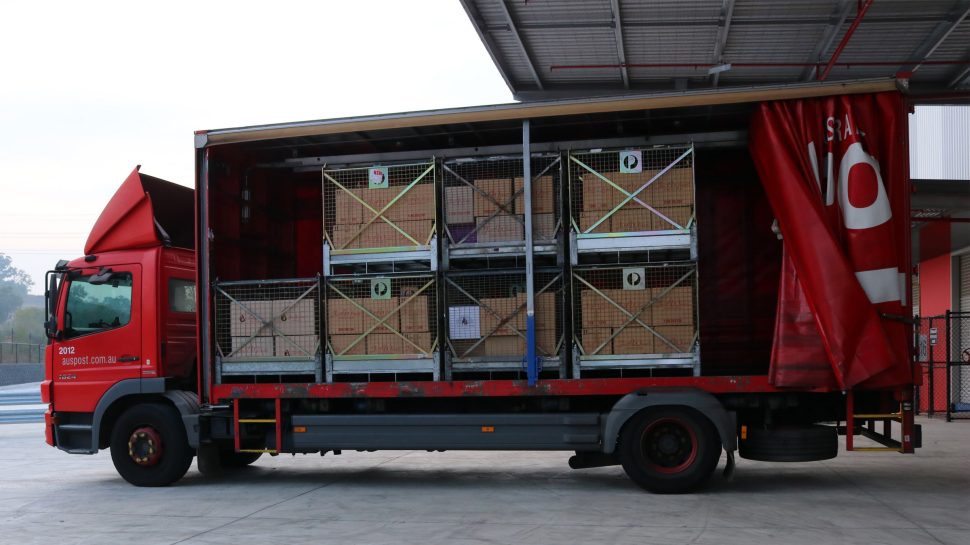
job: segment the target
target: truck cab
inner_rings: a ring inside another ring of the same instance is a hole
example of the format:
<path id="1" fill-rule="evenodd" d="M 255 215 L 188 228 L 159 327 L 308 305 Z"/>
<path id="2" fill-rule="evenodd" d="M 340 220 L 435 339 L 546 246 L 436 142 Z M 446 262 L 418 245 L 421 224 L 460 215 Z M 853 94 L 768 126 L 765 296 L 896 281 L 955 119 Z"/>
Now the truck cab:
<path id="1" fill-rule="evenodd" d="M 167 391 L 196 392 L 196 281 L 192 210 L 193 190 L 140 173 L 136 168 L 120 187 L 95 224 L 86 243 L 84 257 L 60 262 L 47 275 L 47 334 L 50 340 L 45 353 L 45 379 L 41 385 L 42 400 L 49 405 L 45 418 L 47 443 L 72 453 L 93 453 L 108 446 L 115 420 L 130 406 L 154 395 L 164 404 Z"/>

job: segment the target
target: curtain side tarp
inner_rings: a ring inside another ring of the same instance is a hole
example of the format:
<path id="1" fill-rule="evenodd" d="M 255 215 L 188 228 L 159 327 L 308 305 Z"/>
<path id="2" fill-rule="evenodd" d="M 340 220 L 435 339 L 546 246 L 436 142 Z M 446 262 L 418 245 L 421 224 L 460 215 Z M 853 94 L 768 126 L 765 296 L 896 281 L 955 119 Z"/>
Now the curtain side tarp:
<path id="1" fill-rule="evenodd" d="M 751 152 L 783 237 L 784 251 L 770 375 L 773 385 L 823 390 L 900 385 L 912 382 L 906 327 L 897 317 L 912 315 L 906 300 L 906 244 L 909 217 L 906 195 L 909 183 L 906 113 L 902 97 L 896 92 L 761 103 L 756 110 L 751 125 Z"/>

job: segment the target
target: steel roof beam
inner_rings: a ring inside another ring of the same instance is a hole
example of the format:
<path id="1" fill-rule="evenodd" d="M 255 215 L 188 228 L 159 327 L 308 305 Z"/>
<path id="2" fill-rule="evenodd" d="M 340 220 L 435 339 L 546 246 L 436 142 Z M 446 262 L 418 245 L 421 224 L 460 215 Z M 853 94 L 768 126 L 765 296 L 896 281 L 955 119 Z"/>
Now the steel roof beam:
<path id="1" fill-rule="evenodd" d="M 722 5 L 718 21 L 718 27 L 713 56 L 713 64 L 718 65 L 723 62 L 723 53 L 726 43 L 733 15 L 735 0 L 722 0 Z M 720 72 L 716 72 L 711 77 L 712 87 L 718 87 Z"/>
<path id="2" fill-rule="evenodd" d="M 801 81 L 807 82 L 812 80 L 815 77 L 818 67 L 822 60 L 824 53 L 828 51 L 848 17 L 855 2 L 852 0 L 838 0 L 836 7 L 833 11 L 827 24 L 823 35 L 810 56 L 807 62 L 818 63 L 814 66 L 808 67 L 801 73 Z"/>
<path id="3" fill-rule="evenodd" d="M 954 9 L 949 12 L 944 20 L 937 25 L 927 38 L 913 53 L 909 58 L 925 61 L 949 36 L 970 14 L 970 0 L 961 0 Z M 900 66 L 898 72 L 914 72 L 920 68 L 922 61 L 917 63 Z"/>
<path id="4" fill-rule="evenodd" d="M 525 62 L 539 89 L 544 89 L 543 83 L 536 69 L 533 61 L 518 29 L 511 12 L 507 4 L 507 0 L 499 0 L 498 4 L 500 5 L 508 24 L 508 30 L 512 33 L 513 37 L 516 42 Z"/>
<path id="5" fill-rule="evenodd" d="M 613 28 L 619 62 L 621 69 L 621 74 L 623 82 L 625 88 L 630 89 L 630 83 L 627 66 L 622 28 L 623 24 L 621 17 L 619 5 L 619 0 L 611 0 L 611 6 L 613 17 Z"/>
<path id="6" fill-rule="evenodd" d="M 503 62 L 496 44 L 489 33 L 489 29 L 477 8 L 473 3 L 473 0 L 460 0 L 461 5 L 463 6 L 477 33 L 484 44 L 489 55 L 509 89 L 514 94 L 516 90 L 512 82 L 509 71 Z"/>
<path id="7" fill-rule="evenodd" d="M 874 0 L 861 0 L 857 12 L 856 16 L 853 22 L 847 30 L 833 54 L 824 68 L 818 77 L 818 81 L 825 81 L 838 59 L 842 52 L 849 42 L 854 33 L 862 21 Z"/>
<path id="8" fill-rule="evenodd" d="M 956 88 L 960 87 L 964 84 L 970 84 L 970 66 L 957 71 L 956 75 L 948 82 L 947 87 Z M 965 58 L 970 62 L 970 49 L 968 49 Z"/>
<path id="9" fill-rule="evenodd" d="M 773 27 L 815 25 L 828 25 L 832 23 L 832 16 L 822 17 L 793 17 L 781 18 L 756 15 L 733 15 L 731 25 L 737 27 L 768 26 Z M 633 19 L 625 18 L 623 24 L 625 28 L 706 27 L 717 27 L 718 18 L 702 19 Z M 535 30 L 606 29 L 612 28 L 612 19 L 597 19 L 599 20 L 520 23 L 516 27 L 521 31 Z M 866 19 L 867 25 L 938 22 L 941 18 L 937 15 L 897 15 L 893 14 L 877 15 L 870 14 Z M 484 25 L 483 30 L 490 32 L 508 31 L 507 24 L 493 24 Z M 856 6 L 856 1 L 848 0 L 849 7 Z M 841 10 L 842 0 L 840 0 L 837 10 Z"/>

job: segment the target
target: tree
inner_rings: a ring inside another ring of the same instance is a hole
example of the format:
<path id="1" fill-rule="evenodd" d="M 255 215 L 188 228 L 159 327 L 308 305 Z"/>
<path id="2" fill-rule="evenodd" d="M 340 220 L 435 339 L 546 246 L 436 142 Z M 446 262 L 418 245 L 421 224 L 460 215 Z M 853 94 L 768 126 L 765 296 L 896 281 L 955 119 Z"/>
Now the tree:
<path id="1" fill-rule="evenodd" d="M 33 282 L 26 272 L 12 265 L 12 258 L 0 252 L 0 323 L 5 321 L 21 306 L 26 295 Z"/>
<path id="2" fill-rule="evenodd" d="M 0 338 L 6 339 L 8 335 L 12 335 L 12 341 L 25 343 L 29 342 L 37 344 L 43 342 L 45 335 L 43 323 L 45 318 L 45 313 L 44 309 L 37 307 L 23 307 L 14 312 L 13 317 L 1 326 L 0 333 Z"/>

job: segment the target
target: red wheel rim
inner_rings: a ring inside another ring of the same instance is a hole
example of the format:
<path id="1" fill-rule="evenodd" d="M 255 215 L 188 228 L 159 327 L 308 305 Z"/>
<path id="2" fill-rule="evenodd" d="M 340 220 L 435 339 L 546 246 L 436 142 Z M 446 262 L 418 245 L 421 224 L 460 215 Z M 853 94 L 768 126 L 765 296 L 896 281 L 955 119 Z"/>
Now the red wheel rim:
<path id="1" fill-rule="evenodd" d="M 138 428 L 133 431 L 129 438 L 128 445 L 128 453 L 132 460 L 138 465 L 148 467 L 157 464 L 161 457 L 163 452 L 163 445 L 161 437 L 157 430 L 149 426 L 144 426 Z"/>
<path id="2" fill-rule="evenodd" d="M 688 423 L 678 418 L 672 417 L 664 417 L 650 422 L 643 432 L 641 439 L 641 451 L 646 464 L 650 470 L 664 474 L 675 474 L 686 470 L 697 459 L 698 445 L 696 434 Z"/>

